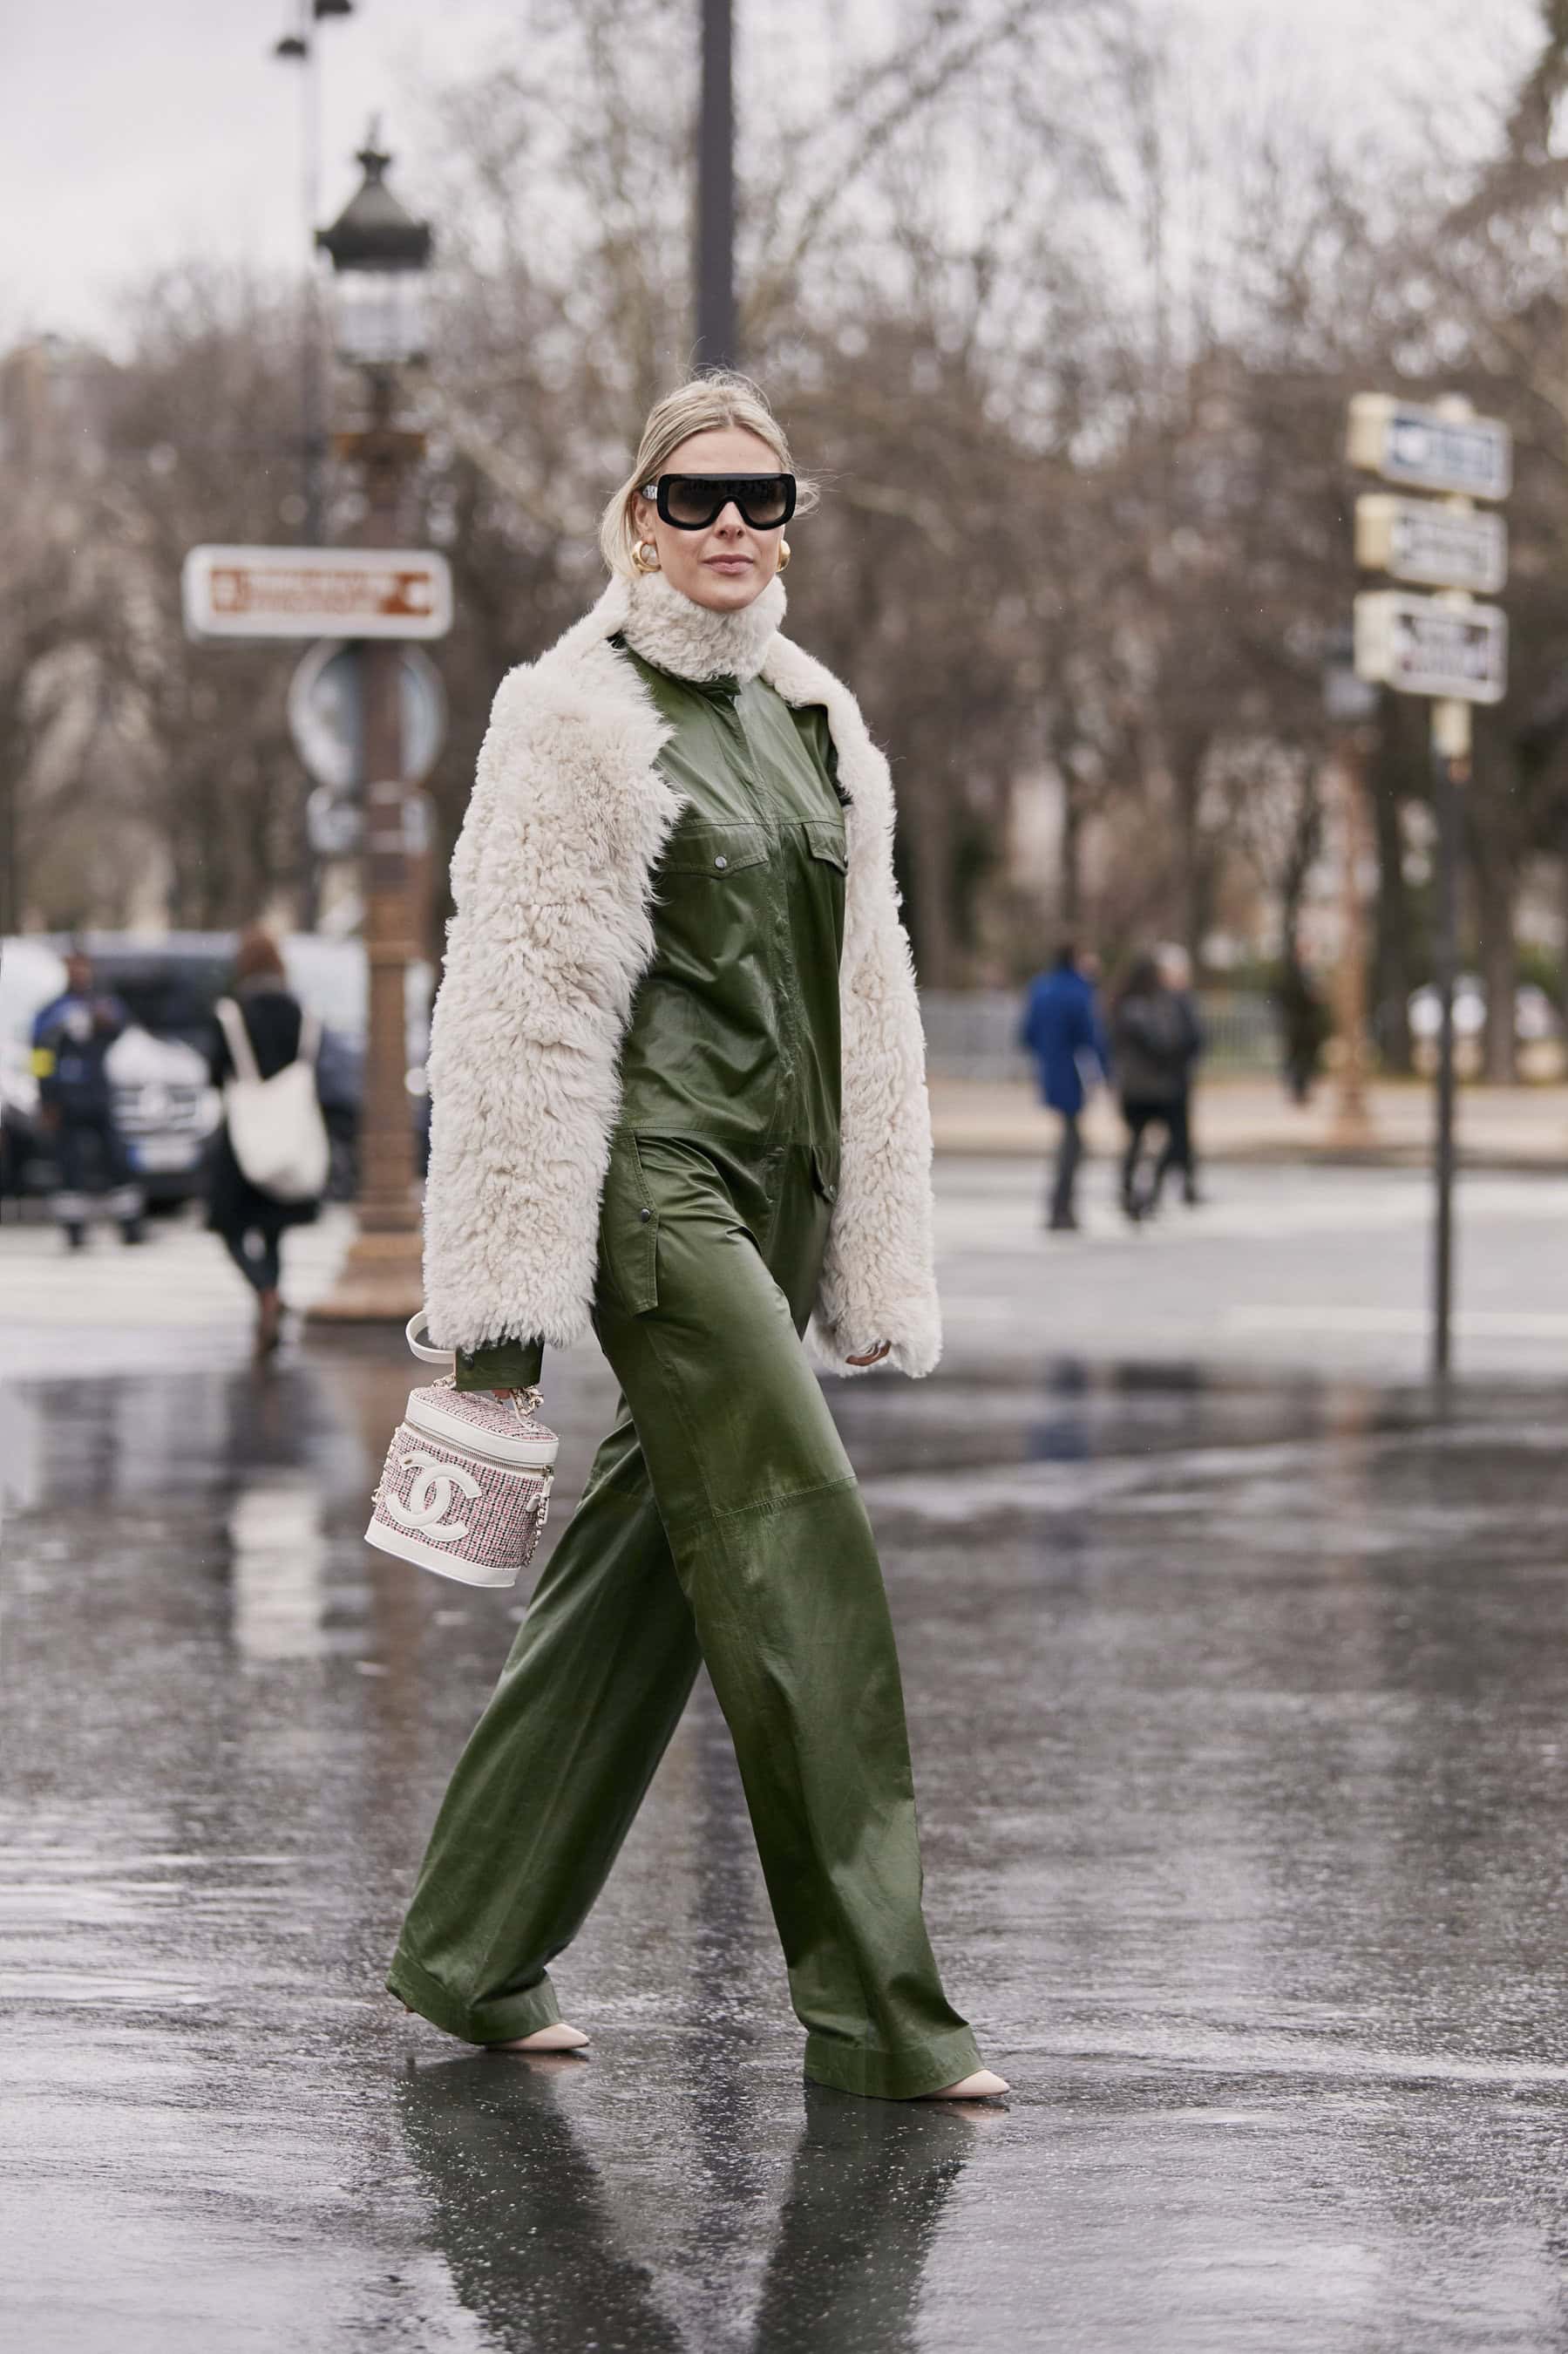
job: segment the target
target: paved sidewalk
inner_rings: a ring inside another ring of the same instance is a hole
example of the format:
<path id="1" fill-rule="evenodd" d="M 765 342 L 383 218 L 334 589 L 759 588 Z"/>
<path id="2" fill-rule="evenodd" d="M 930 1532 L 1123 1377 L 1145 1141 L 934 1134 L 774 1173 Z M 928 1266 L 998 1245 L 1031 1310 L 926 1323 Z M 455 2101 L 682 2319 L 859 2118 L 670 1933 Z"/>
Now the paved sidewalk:
<path id="1" fill-rule="evenodd" d="M 1077 1235 L 1044 1232 L 1043 1172 L 1019 1157 L 950 1156 L 938 1163 L 937 1226 L 948 1374 L 994 1366 L 1102 1365 L 1311 1378 L 1348 1376 L 1424 1383 L 1430 1357 L 1434 1187 L 1425 1170 L 1277 1163 L 1218 1163 L 1204 1172 L 1202 1206 L 1190 1211 L 1172 1198 L 1156 1220 L 1130 1227 L 1117 1204 L 1114 1165 L 1102 1159 L 1082 1172 Z M 1568 1177 L 1544 1170 L 1466 1172 L 1456 1189 L 1454 1364 L 1459 1376 L 1496 1383 L 1560 1382 L 1568 1369 Z"/>
<path id="2" fill-rule="evenodd" d="M 1118 1207 L 1111 1158 L 1091 1161 L 1080 1182 L 1081 1233 L 1065 1236 L 1042 1231 L 1044 1170 L 1031 1155 L 944 1154 L 936 1167 L 936 1238 L 946 1338 L 945 1373 L 1075 1361 L 1358 1374 L 1395 1381 L 1423 1378 L 1428 1348 L 1433 1184 L 1425 1169 L 1218 1160 L 1205 1171 L 1203 1206 L 1191 1213 L 1173 1199 L 1156 1221 L 1130 1228 Z M 188 1221 L 155 1221 L 145 1246 L 128 1251 L 107 1231 L 81 1257 L 68 1256 L 47 1224 L 0 1225 L 0 1373 L 130 1373 L 161 1357 L 192 1370 L 241 1367 L 249 1354 L 250 1296 L 214 1238 Z M 1568 1361 L 1568 1173 L 1531 1167 L 1465 1172 L 1457 1193 L 1457 1344 L 1460 1373 L 1510 1382 L 1560 1378 Z M 284 1298 L 304 1310 L 330 1286 L 354 1230 L 348 1212 L 336 1209 L 285 1242 Z M 599 1355 L 591 1339 L 548 1363 L 549 1397 L 596 1379 Z"/>
<path id="3" fill-rule="evenodd" d="M 150 1220 L 144 1244 L 127 1249 L 110 1225 L 95 1225 L 86 1251 L 69 1255 L 49 1222 L 34 1216 L 0 1223 L 0 1375 L 77 1366 L 85 1373 L 132 1370 L 157 1351 L 167 1363 L 171 1342 L 187 1365 L 239 1363 L 249 1353 L 253 1298 L 217 1239 L 187 1215 Z M 330 1288 L 353 1237 L 355 1224 L 350 1209 L 334 1204 L 313 1225 L 288 1233 L 283 1244 L 284 1295 L 291 1307 L 303 1311 Z"/>
<path id="4" fill-rule="evenodd" d="M 1321 1086 L 1305 1108 L 1293 1105 L 1275 1080 L 1224 1076 L 1201 1083 L 1196 1099 L 1195 1129 L 1201 1155 L 1211 1161 L 1295 1160 L 1414 1166 L 1429 1159 L 1435 1116 L 1433 1087 L 1427 1081 L 1378 1082 L 1370 1091 L 1372 1141 L 1353 1149 L 1336 1134 L 1337 1108 L 1332 1087 Z M 1568 1086 L 1554 1084 L 1508 1088 L 1474 1085 L 1458 1091 L 1457 1128 L 1462 1155 L 1474 1167 L 1568 1169 Z M 1053 1149 L 1056 1124 L 1025 1084 L 938 1078 L 930 1086 L 937 1149 L 943 1153 L 1044 1156 Z M 1113 1100 L 1101 1092 L 1091 1105 L 1086 1128 L 1091 1149 L 1107 1154 L 1118 1150 L 1122 1133 Z"/>

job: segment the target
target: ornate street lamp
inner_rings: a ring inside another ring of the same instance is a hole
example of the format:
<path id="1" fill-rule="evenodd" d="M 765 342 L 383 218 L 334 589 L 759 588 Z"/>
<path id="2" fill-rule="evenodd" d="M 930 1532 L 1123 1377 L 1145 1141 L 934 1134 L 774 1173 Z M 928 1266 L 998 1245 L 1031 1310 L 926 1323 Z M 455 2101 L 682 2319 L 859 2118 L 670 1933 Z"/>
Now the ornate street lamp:
<path id="1" fill-rule="evenodd" d="M 365 175 L 359 188 L 332 228 L 317 232 L 317 244 L 332 257 L 337 302 L 337 344 L 343 358 L 371 369 L 392 367 L 423 357 L 426 339 L 425 283 L 433 241 L 430 225 L 414 219 L 385 183 L 390 157 L 376 146 L 375 125 L 357 158 Z"/>
<path id="2" fill-rule="evenodd" d="M 309 27 L 313 21 L 346 17 L 354 13 L 355 0 L 301 0 L 300 11 L 301 31 L 296 34 L 285 35 L 275 43 L 272 53 L 276 58 L 299 61 L 306 59 L 311 54 Z"/>
<path id="3" fill-rule="evenodd" d="M 405 994 L 407 967 L 421 950 L 409 874 L 407 769 L 399 673 L 404 650 L 396 641 L 377 641 L 359 644 L 365 769 L 365 932 L 369 994 L 356 1238 L 334 1290 L 313 1311 L 313 1318 L 334 1321 L 403 1320 L 422 1304 L 418 1209 L 414 1182 L 412 1123 L 407 1081 Z M 390 157 L 378 146 L 375 124 L 358 159 L 364 180 L 336 221 L 316 238 L 333 262 L 339 355 L 365 370 L 369 412 L 362 427 L 335 438 L 336 453 L 358 466 L 366 500 L 361 544 L 383 548 L 406 546 L 402 512 L 409 472 L 424 450 L 424 436 L 395 423 L 398 369 L 421 355 L 425 345 L 424 282 L 434 242 L 430 227 L 410 216 L 385 183 Z"/>

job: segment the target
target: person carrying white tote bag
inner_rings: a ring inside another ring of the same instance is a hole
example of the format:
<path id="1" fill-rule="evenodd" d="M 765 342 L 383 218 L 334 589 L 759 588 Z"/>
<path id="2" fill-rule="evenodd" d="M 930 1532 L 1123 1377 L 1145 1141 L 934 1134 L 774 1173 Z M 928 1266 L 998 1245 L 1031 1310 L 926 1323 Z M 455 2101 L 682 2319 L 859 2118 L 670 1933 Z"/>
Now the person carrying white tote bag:
<path id="1" fill-rule="evenodd" d="M 302 1017 L 300 1045 L 296 1057 L 270 1077 L 262 1078 L 238 1003 L 226 997 L 215 1008 L 235 1067 L 223 1087 L 224 1110 L 232 1149 L 244 1177 L 260 1192 L 287 1204 L 319 1199 L 324 1191 L 330 1161 L 329 1140 L 317 1097 L 316 1062 L 322 1032 L 318 1019 L 306 1012 Z"/>
<path id="2" fill-rule="evenodd" d="M 322 1026 L 289 991 L 281 956 L 270 936 L 258 928 L 242 937 L 236 960 L 234 995 L 218 1002 L 209 1054 L 209 1072 L 222 1097 L 225 1119 L 215 1141 L 210 1172 L 208 1221 L 257 1298 L 257 1355 L 269 1355 L 278 1344 L 281 1327 L 281 1241 L 284 1228 L 313 1220 L 327 1184 L 330 1144 L 318 1100 L 316 1066 Z"/>

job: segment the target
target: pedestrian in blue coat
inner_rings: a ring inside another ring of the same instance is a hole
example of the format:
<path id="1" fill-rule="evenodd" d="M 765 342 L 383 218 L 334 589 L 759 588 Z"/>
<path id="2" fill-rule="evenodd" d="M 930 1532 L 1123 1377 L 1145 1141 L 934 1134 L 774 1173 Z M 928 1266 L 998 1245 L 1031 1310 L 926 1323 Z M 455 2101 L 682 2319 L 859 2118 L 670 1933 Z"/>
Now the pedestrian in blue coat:
<path id="1" fill-rule="evenodd" d="M 1079 967 L 1075 948 L 1065 944 L 1058 950 L 1053 969 L 1037 976 L 1029 986 L 1020 1028 L 1020 1041 L 1036 1061 L 1042 1100 L 1060 1118 L 1060 1135 L 1046 1223 L 1053 1231 L 1075 1231 L 1075 1187 L 1083 1151 L 1080 1121 L 1089 1088 L 1106 1076 L 1107 1061 L 1094 985 Z"/>
<path id="2" fill-rule="evenodd" d="M 119 1125 L 107 1061 L 111 1048 L 130 1024 L 130 1015 L 120 999 L 96 988 L 91 960 L 75 949 L 66 960 L 68 988 L 36 1015 L 31 1029 L 31 1066 L 38 1083 L 40 1125 L 52 1145 L 60 1177 L 52 1200 L 55 1217 L 71 1251 L 84 1247 L 95 1192 L 120 1227 L 126 1245 L 142 1242 L 143 1201 Z"/>

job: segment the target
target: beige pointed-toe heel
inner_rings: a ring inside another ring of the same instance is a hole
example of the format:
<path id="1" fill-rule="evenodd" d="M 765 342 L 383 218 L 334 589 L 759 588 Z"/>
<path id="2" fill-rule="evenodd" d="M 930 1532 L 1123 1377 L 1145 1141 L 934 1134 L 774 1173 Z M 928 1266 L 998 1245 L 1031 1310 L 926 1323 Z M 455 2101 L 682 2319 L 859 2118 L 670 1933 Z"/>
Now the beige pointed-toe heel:
<path id="1" fill-rule="evenodd" d="M 545 2027 L 524 2038 L 489 2043 L 484 2048 L 491 2051 L 548 2053 L 577 2051 L 587 2046 L 590 2039 L 586 2033 L 561 2020 Z"/>
<path id="2" fill-rule="evenodd" d="M 950 2085 L 916 2097 L 929 2101 L 945 2100 L 948 2101 L 992 2098 L 1005 2094 L 1010 2090 L 1009 2082 L 991 2071 L 982 2069 Z"/>

